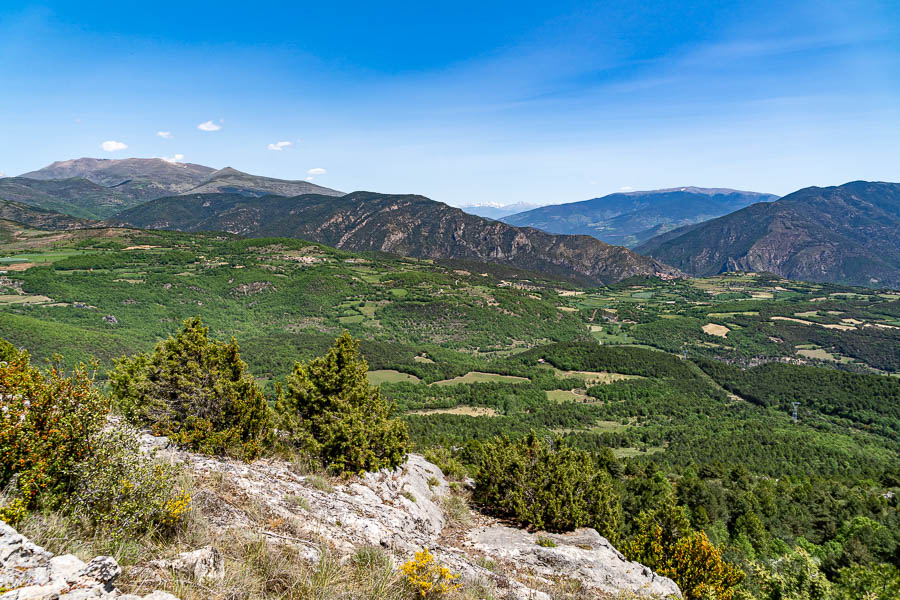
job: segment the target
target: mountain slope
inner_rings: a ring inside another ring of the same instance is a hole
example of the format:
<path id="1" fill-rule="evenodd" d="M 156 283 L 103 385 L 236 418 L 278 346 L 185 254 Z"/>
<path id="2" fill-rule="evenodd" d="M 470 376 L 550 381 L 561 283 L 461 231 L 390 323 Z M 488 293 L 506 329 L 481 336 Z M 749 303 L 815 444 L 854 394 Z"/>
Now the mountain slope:
<path id="1" fill-rule="evenodd" d="M 11 221 L 36 229 L 53 230 L 61 230 L 81 228 L 91 226 L 94 222 L 16 202 L 0 199 L 0 219 Z"/>
<path id="2" fill-rule="evenodd" d="M 319 195 L 308 195 L 289 198 L 272 196 L 255 198 L 232 194 L 203 194 L 159 199 L 120 213 L 113 221 L 147 228 L 174 229 L 186 231 L 221 230 L 253 237 L 283 236 L 314 240 L 335 247 L 358 251 L 375 250 L 416 257 L 438 259 L 461 259 L 504 264 L 543 273 L 563 276 L 591 283 L 611 283 L 633 275 L 679 276 L 677 270 L 623 248 L 609 245 L 587 236 L 558 236 L 527 228 L 521 228 L 467 214 L 460 210 L 421 196 L 355 192 L 339 198 Z"/>
<path id="3" fill-rule="evenodd" d="M 284 196 L 296 196 L 306 194 L 318 194 L 330 196 L 340 196 L 344 193 L 304 181 L 285 180 L 252 175 L 229 167 L 211 173 L 204 181 L 185 193 L 197 194 L 208 193 L 232 193 L 253 196 L 275 195 Z"/>
<path id="4" fill-rule="evenodd" d="M 108 188 L 80 177 L 48 180 L 40 180 L 21 177 L 7 177 L 0 180 L 0 199 L 18 202 L 78 217 L 93 219 L 102 219 L 134 205 L 138 202 L 125 191 L 119 188 Z"/>
<path id="5" fill-rule="evenodd" d="M 767 202 L 778 198 L 773 195 L 719 188 L 687 187 L 661 190 L 619 193 L 584 201 L 543 207 L 501 218 L 511 225 L 534 227 L 552 233 L 591 235 L 608 243 L 634 246 L 664 231 L 717 217 L 757 202 Z"/>
<path id="6" fill-rule="evenodd" d="M 810 187 L 795 192 L 773 203 L 757 204 L 705 223 L 671 232 L 663 238 L 656 238 L 638 247 L 637 251 L 657 258 L 695 275 L 706 275 L 729 271 L 769 271 L 785 277 L 812 281 L 900 287 L 900 184 L 857 181 L 829 188 Z"/>

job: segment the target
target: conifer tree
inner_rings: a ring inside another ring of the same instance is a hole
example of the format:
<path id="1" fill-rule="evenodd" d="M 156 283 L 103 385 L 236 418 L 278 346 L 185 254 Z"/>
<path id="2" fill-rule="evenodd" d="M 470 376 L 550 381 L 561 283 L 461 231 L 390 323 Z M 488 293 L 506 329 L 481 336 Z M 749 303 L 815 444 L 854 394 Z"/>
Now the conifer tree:
<path id="1" fill-rule="evenodd" d="M 553 531 L 566 531 L 585 526 L 593 527 L 612 540 L 617 539 L 621 509 L 620 500 L 614 489 L 608 472 L 597 464 L 588 452 L 571 448 L 560 439 L 548 442 L 541 441 L 533 430 L 525 439 L 514 442 L 503 436 L 483 445 L 473 498 L 498 514 L 511 517 L 523 524 Z"/>
<path id="2" fill-rule="evenodd" d="M 321 456 L 328 467 L 339 473 L 356 473 L 396 467 L 404 460 L 408 447 L 408 435 L 405 423 L 391 417 L 393 406 L 382 397 L 380 388 L 370 385 L 367 377 L 368 365 L 359 352 L 359 343 L 345 330 L 326 355 L 302 364 L 296 363 L 293 372 L 288 378 L 286 391 L 279 401 L 279 411 L 282 427 L 297 445 L 304 446 Z"/>
<path id="3" fill-rule="evenodd" d="M 236 453 L 248 458 L 257 457 L 270 432 L 270 410 L 264 396 L 240 356 L 237 342 L 233 339 L 229 342 L 213 341 L 198 317 L 185 320 L 180 331 L 173 337 L 159 343 L 151 354 L 142 353 L 116 361 L 116 367 L 109 375 L 113 396 L 124 415 L 132 421 L 153 426 L 160 433 L 168 435 L 177 443 L 208 453 Z"/>

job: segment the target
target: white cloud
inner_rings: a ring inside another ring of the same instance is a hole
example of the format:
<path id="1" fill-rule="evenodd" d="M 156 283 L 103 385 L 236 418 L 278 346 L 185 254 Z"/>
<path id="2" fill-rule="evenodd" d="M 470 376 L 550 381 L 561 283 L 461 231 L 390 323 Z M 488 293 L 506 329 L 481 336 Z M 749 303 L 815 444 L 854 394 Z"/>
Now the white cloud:
<path id="1" fill-rule="evenodd" d="M 311 176 L 306 178 L 306 181 L 313 181 L 314 179 L 315 178 L 311 177 Z"/>
<path id="2" fill-rule="evenodd" d="M 109 152 L 113 152 L 123 150 L 129 147 L 124 143 L 119 141 L 109 140 L 110 141 L 105 141 L 101 144 L 101 148 L 105 151 Z"/>
<path id="3" fill-rule="evenodd" d="M 0 172 L 0 178 L 6 177 L 6 174 L 1 171 Z"/>
<path id="4" fill-rule="evenodd" d="M 619 190 L 621 192 L 628 192 L 633 191 L 634 188 L 631 186 L 622 186 L 624 187 L 620 187 Z"/>
<path id="5" fill-rule="evenodd" d="M 211 120 L 198 124 L 197 128 L 202 131 L 212 132 L 217 131 L 221 129 L 221 125 L 215 123 Z"/>
<path id="6" fill-rule="evenodd" d="M 267 145 L 268 150 L 281 151 L 286 148 L 294 144 L 289 141 L 279 141 L 275 143 L 271 143 Z"/>
<path id="7" fill-rule="evenodd" d="M 327 173 L 326 169 L 322 168 L 313 168 L 308 170 L 308 175 L 323 175 Z"/>
<path id="8" fill-rule="evenodd" d="M 184 159 L 184 155 L 179 153 L 171 157 L 160 157 L 165 161 L 171 163 L 176 163 L 180 162 Z"/>
<path id="9" fill-rule="evenodd" d="M 170 139 L 173 137 L 171 132 L 169 131 L 157 131 L 156 135 L 164 139 Z"/>

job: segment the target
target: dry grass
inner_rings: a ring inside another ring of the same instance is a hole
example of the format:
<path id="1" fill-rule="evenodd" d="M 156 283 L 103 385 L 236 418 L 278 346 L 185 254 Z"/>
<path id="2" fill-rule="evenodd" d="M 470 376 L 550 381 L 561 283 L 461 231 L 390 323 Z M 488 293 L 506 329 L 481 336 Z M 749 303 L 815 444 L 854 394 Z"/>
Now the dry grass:
<path id="1" fill-rule="evenodd" d="M 729 328 L 723 325 L 709 323 L 702 326 L 703 332 L 712 335 L 724 338 L 730 332 Z"/>
<path id="2" fill-rule="evenodd" d="M 55 554 L 73 553 L 86 561 L 98 555 L 110 555 L 122 566 L 123 574 L 116 584 L 121 592 L 144 595 L 156 590 L 166 591 L 183 600 L 413 600 L 417 598 L 397 566 L 406 558 L 377 547 L 360 547 L 351 554 L 342 555 L 325 540 L 300 525 L 308 518 L 309 501 L 301 497 L 286 497 L 285 501 L 299 509 L 293 517 L 278 515 L 256 497 L 247 493 L 223 472 L 214 472 L 196 479 L 185 475 L 181 485 L 193 498 L 192 509 L 177 532 L 167 537 L 159 537 L 151 532 L 141 537 L 118 539 L 103 534 L 91 535 L 83 524 L 54 512 L 34 513 L 18 526 L 19 531 Z M 218 581 L 197 581 L 174 572 L 149 567 L 150 561 L 169 558 L 205 546 L 217 547 L 224 559 L 225 577 Z M 452 493 L 439 499 L 448 521 L 448 533 L 466 531 L 476 521 L 464 494 Z M 577 600 L 602 598 L 563 576 L 556 581 L 528 581 L 557 600 Z M 445 600 L 499 600 L 506 597 L 506 590 L 487 580 L 464 581 L 461 589 L 445 596 Z M 317 468 L 298 455 L 296 468 L 307 475 L 307 483 L 318 480 L 330 486 L 330 480 L 320 474 L 309 474 Z M 511 575 L 487 557 L 473 557 L 473 562 L 495 572 L 502 579 Z M 240 526 L 222 527 L 222 512 L 241 511 Z"/>
<path id="3" fill-rule="evenodd" d="M 460 415 L 478 417 L 494 417 L 498 414 L 495 409 L 484 407 L 461 406 L 444 409 L 424 409 L 412 411 L 406 414 L 424 415 L 437 414 L 443 414 Z"/>
<path id="4" fill-rule="evenodd" d="M 72 553 L 84 560 L 103 554 L 113 556 L 123 568 L 123 576 L 116 582 L 120 592 L 144 595 L 156 590 L 168 591 L 183 600 L 412 600 L 416 597 L 407 584 L 392 555 L 382 548 L 362 547 L 350 556 L 342 556 L 323 540 L 288 536 L 277 537 L 259 533 L 273 524 L 268 511 L 252 499 L 244 497 L 239 507 L 250 518 L 251 526 L 246 528 L 220 528 L 215 525 L 205 503 L 198 503 L 180 530 L 173 537 L 161 538 L 148 534 L 140 538 L 113 540 L 104 535 L 89 535 L 81 524 L 52 512 L 32 514 L 18 528 L 38 544 L 57 554 Z M 151 560 L 165 558 L 208 545 L 216 547 L 225 559 L 225 577 L 218 581 L 197 581 L 174 572 L 147 567 Z M 494 600 L 493 586 L 481 582 L 467 582 L 463 588 L 447 596 L 447 600 Z M 203 489 L 192 488 L 192 496 L 203 497 L 203 492 L 227 495 L 234 503 L 240 502 L 229 479 L 215 476 L 202 480 Z M 463 524 L 469 516 L 467 504 L 461 498 L 450 497 L 444 506 L 451 520 Z"/>
<path id="5" fill-rule="evenodd" d="M 433 384 L 438 386 L 474 383 L 495 382 L 507 382 L 511 383 L 524 382 L 529 382 L 528 378 L 522 377 L 472 371 L 464 375 L 450 379 L 438 381 Z"/>

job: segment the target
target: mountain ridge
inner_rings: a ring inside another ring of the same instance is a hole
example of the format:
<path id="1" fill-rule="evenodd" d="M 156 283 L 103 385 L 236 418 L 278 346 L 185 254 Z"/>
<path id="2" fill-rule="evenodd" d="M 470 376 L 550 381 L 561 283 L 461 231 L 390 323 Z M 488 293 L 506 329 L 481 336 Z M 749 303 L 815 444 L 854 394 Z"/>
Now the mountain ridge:
<path id="1" fill-rule="evenodd" d="M 123 210 L 157 198 L 187 193 L 226 192 L 257 196 L 269 194 L 294 195 L 313 193 L 336 196 L 344 193 L 306 181 L 286 180 L 252 175 L 230 167 L 219 169 L 191 163 L 174 162 L 166 159 L 151 158 L 103 159 L 85 157 L 55 162 L 43 168 L 15 177 L 0 179 L 0 198 L 16 201 L 82 218 L 103 219 Z"/>
<path id="2" fill-rule="evenodd" d="M 588 236 L 559 236 L 528 228 L 517 228 L 501 222 L 467 214 L 460 209 L 418 195 L 392 195 L 358 191 L 341 197 L 306 195 L 289 198 L 276 196 L 253 198 L 229 194 L 199 194 L 158 199 L 120 213 L 111 221 L 138 227 L 190 231 L 223 231 L 251 237 L 295 237 L 312 240 L 334 247 L 357 251 L 373 250 L 421 258 L 474 260 L 508 265 L 537 272 L 572 278 L 591 284 L 611 283 L 632 276 L 679 277 L 682 272 L 621 247 L 609 245 Z"/>
<path id="3" fill-rule="evenodd" d="M 637 246 L 636 251 L 658 258 L 694 275 L 735 271 L 767 271 L 788 278 L 812 281 L 900 287 L 900 183 L 855 181 L 838 186 L 804 188 L 771 203 L 759 203 L 701 224 L 675 230 Z"/>
<path id="4" fill-rule="evenodd" d="M 775 200 L 776 195 L 721 188 L 703 188 L 692 186 L 657 190 L 621 192 L 582 201 L 546 206 L 501 218 L 504 222 L 518 226 L 532 226 L 550 233 L 591 235 L 605 242 L 633 247 L 664 231 L 717 217 L 755 202 Z"/>
<path id="5" fill-rule="evenodd" d="M 331 196 L 341 196 L 345 193 L 302 180 L 287 180 L 254 175 L 240 171 L 231 167 L 226 167 L 212 173 L 203 181 L 193 188 L 181 194 L 216 193 L 237 193 L 253 196 L 262 196 L 270 194 L 284 196 L 294 196 L 306 194 L 319 194 Z"/>
<path id="6" fill-rule="evenodd" d="M 13 201 L 0 199 L 0 219 L 17 223 L 31 228 L 51 231 L 84 228 L 100 224 L 95 221 L 91 221 Z"/>

